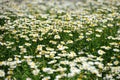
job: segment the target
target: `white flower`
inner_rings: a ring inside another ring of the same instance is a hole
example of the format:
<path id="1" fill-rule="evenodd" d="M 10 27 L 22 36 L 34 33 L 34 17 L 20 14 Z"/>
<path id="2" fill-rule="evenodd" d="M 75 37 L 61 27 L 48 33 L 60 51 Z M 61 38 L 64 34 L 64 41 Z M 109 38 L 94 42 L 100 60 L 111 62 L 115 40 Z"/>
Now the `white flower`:
<path id="1" fill-rule="evenodd" d="M 38 69 L 36 69 L 32 71 L 33 75 L 38 75 L 40 70 Z"/>
<path id="2" fill-rule="evenodd" d="M 93 40 L 90 38 L 85 39 L 88 41 L 89 41 Z"/>
<path id="3" fill-rule="evenodd" d="M 2 61 L 1 63 L 0 61 L 0 66 L 5 65 L 6 65 L 6 61 Z"/>
<path id="4" fill-rule="evenodd" d="M 97 60 L 101 61 L 105 60 L 103 58 L 99 57 L 97 57 Z"/>
<path id="5" fill-rule="evenodd" d="M 42 51 L 42 49 L 44 45 L 38 45 L 37 47 L 37 51 Z"/>
<path id="6" fill-rule="evenodd" d="M 26 48 L 21 48 L 20 51 L 21 51 L 20 54 L 26 53 L 27 52 Z"/>
<path id="7" fill-rule="evenodd" d="M 101 48 L 108 50 L 112 49 L 111 48 L 110 46 L 101 46 Z"/>
<path id="8" fill-rule="evenodd" d="M 61 75 L 57 75 L 55 79 L 56 80 L 61 80 L 59 79 L 63 77 Z"/>
<path id="9" fill-rule="evenodd" d="M 43 72 L 47 72 L 48 74 L 52 74 L 54 70 L 53 70 L 50 68 L 43 68 Z"/>
<path id="10" fill-rule="evenodd" d="M 73 71 L 72 73 L 68 73 L 68 77 L 74 77 L 76 75 Z"/>
<path id="11" fill-rule="evenodd" d="M 54 51 L 54 48 L 46 47 L 46 50 L 50 51 Z"/>
<path id="12" fill-rule="evenodd" d="M 68 57 L 71 58 L 75 58 L 73 57 L 77 56 L 75 52 L 73 51 L 71 51 L 69 55 L 68 53 Z"/>
<path id="13" fill-rule="evenodd" d="M 100 29 L 96 29 L 96 32 L 100 32 L 101 34 L 102 30 Z"/>
<path id="14" fill-rule="evenodd" d="M 117 65 L 119 64 L 119 61 L 114 61 L 114 64 Z"/>
<path id="15" fill-rule="evenodd" d="M 66 48 L 64 46 L 59 44 L 57 47 L 59 50 L 64 50 Z"/>
<path id="16" fill-rule="evenodd" d="M 51 79 L 50 76 L 46 76 L 48 77 L 45 77 L 41 80 L 50 80 Z"/>
<path id="17" fill-rule="evenodd" d="M 26 78 L 26 80 L 33 80 L 30 78 Z"/>
<path id="18" fill-rule="evenodd" d="M 37 48 L 38 51 L 41 51 L 43 47 L 42 45 L 38 45 Z"/>
<path id="19" fill-rule="evenodd" d="M 98 67 L 101 69 L 103 69 L 104 65 L 100 63 L 99 62 Z"/>
<path id="20" fill-rule="evenodd" d="M 101 37 L 101 35 L 97 34 L 96 33 L 96 37 Z"/>
<path id="21" fill-rule="evenodd" d="M 53 64 L 57 62 L 57 60 L 53 60 L 49 62 L 47 63 L 49 64 Z"/>
<path id="22" fill-rule="evenodd" d="M 72 40 L 68 40 L 67 43 L 68 44 L 74 43 L 73 42 Z"/>
<path id="23" fill-rule="evenodd" d="M 79 69 L 75 67 L 71 67 L 70 70 L 70 72 L 77 74 L 81 73 L 80 72 L 80 69 Z"/>
<path id="24" fill-rule="evenodd" d="M 26 46 L 31 46 L 31 44 L 29 43 L 25 43 Z"/>
<path id="25" fill-rule="evenodd" d="M 120 52 L 120 50 L 118 49 L 113 49 L 114 52 Z"/>
<path id="26" fill-rule="evenodd" d="M 34 62 L 30 61 L 29 63 L 28 61 L 28 65 L 31 67 L 29 68 L 37 68 L 37 67 Z"/>
<path id="27" fill-rule="evenodd" d="M 82 36 L 81 34 L 79 37 L 80 40 L 84 38 L 83 34 Z"/>
<path id="28" fill-rule="evenodd" d="M 60 67 L 55 70 L 58 71 L 63 72 L 67 70 L 67 68 Z"/>
<path id="29" fill-rule="evenodd" d="M 55 41 L 50 40 L 49 43 L 56 44 L 58 43 Z"/>
<path id="30" fill-rule="evenodd" d="M 6 73 L 12 75 L 14 73 L 12 72 L 14 71 L 10 70 Z"/>
<path id="31" fill-rule="evenodd" d="M 69 36 L 73 36 L 73 34 L 69 34 Z M 69 31 L 68 30 L 68 32 L 69 32 Z"/>
<path id="32" fill-rule="evenodd" d="M 78 52 L 78 54 L 85 54 L 83 53 L 85 52 L 82 51 Z"/>
<path id="33" fill-rule="evenodd" d="M 98 50 L 98 54 L 101 55 L 105 54 L 106 53 L 102 50 Z"/>
<path id="34" fill-rule="evenodd" d="M 54 38 L 55 39 L 60 39 L 60 36 L 59 35 L 55 35 Z"/>
<path id="35" fill-rule="evenodd" d="M 35 56 L 38 58 L 40 58 L 43 57 L 39 54 Z"/>
<path id="36" fill-rule="evenodd" d="M 4 77 L 5 76 L 5 72 L 2 70 L 0 70 L 0 77 Z"/>

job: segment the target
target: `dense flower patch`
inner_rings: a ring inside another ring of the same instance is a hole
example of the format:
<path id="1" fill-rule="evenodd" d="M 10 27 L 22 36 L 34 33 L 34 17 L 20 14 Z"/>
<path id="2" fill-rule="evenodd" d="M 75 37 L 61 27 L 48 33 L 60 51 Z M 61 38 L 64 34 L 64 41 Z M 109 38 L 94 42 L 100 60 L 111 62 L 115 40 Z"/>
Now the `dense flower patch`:
<path id="1" fill-rule="evenodd" d="M 79 1 L 61 0 L 55 1 L 49 0 L 51 1 L 41 0 L 10 0 L 6 1 L 0 1 L 0 41 L 0 80 L 58 80 L 120 80 L 120 0 L 84 0 Z"/>

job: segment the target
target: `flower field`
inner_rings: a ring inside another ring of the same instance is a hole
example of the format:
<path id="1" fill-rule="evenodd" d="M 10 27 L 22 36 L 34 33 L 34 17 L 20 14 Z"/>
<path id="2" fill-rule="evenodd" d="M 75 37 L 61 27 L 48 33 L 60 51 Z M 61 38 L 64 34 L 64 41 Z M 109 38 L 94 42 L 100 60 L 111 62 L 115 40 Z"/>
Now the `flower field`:
<path id="1" fill-rule="evenodd" d="M 120 0 L 0 0 L 0 80 L 120 80 Z"/>

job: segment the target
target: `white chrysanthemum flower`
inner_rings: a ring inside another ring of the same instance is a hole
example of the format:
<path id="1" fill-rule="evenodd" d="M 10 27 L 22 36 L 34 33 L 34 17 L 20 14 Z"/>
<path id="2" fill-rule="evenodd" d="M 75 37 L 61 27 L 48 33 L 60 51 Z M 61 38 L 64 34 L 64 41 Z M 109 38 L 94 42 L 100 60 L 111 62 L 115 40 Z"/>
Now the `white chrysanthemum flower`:
<path id="1" fill-rule="evenodd" d="M 72 73 L 68 73 L 68 77 L 74 77 L 76 75 L 73 71 Z"/>
<path id="2" fill-rule="evenodd" d="M 50 40 L 49 43 L 56 44 L 57 44 L 57 42 L 52 40 Z"/>
<path id="3" fill-rule="evenodd" d="M 54 48 L 46 47 L 46 50 L 50 51 L 54 51 Z"/>
<path id="4" fill-rule="evenodd" d="M 99 61 L 103 61 L 104 59 L 100 57 L 97 57 L 98 62 Z"/>
<path id="5" fill-rule="evenodd" d="M 117 65 L 119 64 L 119 61 L 114 61 L 114 64 Z"/>
<path id="6" fill-rule="evenodd" d="M 49 64 L 53 64 L 57 62 L 57 60 L 53 60 L 49 62 L 47 63 Z"/>
<path id="7" fill-rule="evenodd" d="M 59 35 L 55 35 L 54 38 L 55 39 L 60 39 L 60 36 Z"/>
<path id="8" fill-rule="evenodd" d="M 84 38 L 83 34 L 82 36 L 81 34 L 79 37 L 80 40 Z"/>
<path id="9" fill-rule="evenodd" d="M 99 63 L 98 66 L 100 69 L 103 69 L 104 65 L 101 63 Z"/>
<path id="10" fill-rule="evenodd" d="M 1 63 L 0 61 L 0 66 L 5 65 L 6 65 L 6 61 L 2 61 Z"/>
<path id="11" fill-rule="evenodd" d="M 101 37 L 101 35 L 97 34 L 96 33 L 96 37 Z"/>
<path id="12" fill-rule="evenodd" d="M 6 73 L 12 75 L 14 73 L 12 72 L 14 71 L 10 70 Z"/>
<path id="13" fill-rule="evenodd" d="M 0 70 L 0 77 L 4 77 L 5 76 L 5 72 L 2 70 Z"/>
<path id="14" fill-rule="evenodd" d="M 28 65 L 31 67 L 29 68 L 37 68 L 36 64 L 34 62 L 30 61 L 29 63 L 28 61 Z"/>
<path id="15" fill-rule="evenodd" d="M 56 80 L 61 80 L 59 79 L 63 77 L 61 75 L 57 75 L 55 79 Z"/>
<path id="16" fill-rule="evenodd" d="M 25 79 L 27 80 L 32 80 L 32 79 L 28 77 L 28 78 Z"/>
<path id="17" fill-rule="evenodd" d="M 106 53 L 102 50 L 98 50 L 98 54 L 101 55 L 105 54 Z"/>
<path id="18" fill-rule="evenodd" d="M 91 41 L 92 39 L 91 38 L 87 38 L 86 41 Z"/>
<path id="19" fill-rule="evenodd" d="M 66 48 L 62 45 L 58 44 L 57 48 L 60 50 L 64 50 Z"/>
<path id="20" fill-rule="evenodd" d="M 77 56 L 75 52 L 73 51 L 71 51 L 69 55 L 68 53 L 68 57 L 71 58 L 75 58 L 73 57 Z"/>
<path id="21" fill-rule="evenodd" d="M 25 43 L 26 46 L 31 46 L 31 44 L 29 43 Z"/>
<path id="22" fill-rule="evenodd" d="M 43 45 L 38 45 L 37 47 L 37 51 L 42 51 Z"/>
<path id="23" fill-rule="evenodd" d="M 113 43 L 108 43 L 113 46 L 117 46 L 119 44 L 115 42 L 111 42 Z"/>
<path id="24" fill-rule="evenodd" d="M 115 66 L 117 67 L 111 67 L 111 72 L 117 74 L 119 74 L 120 72 L 120 66 Z"/>
<path id="25" fill-rule="evenodd" d="M 110 50 L 112 48 L 109 46 L 101 46 L 102 49 Z"/>
<path id="26" fill-rule="evenodd" d="M 45 72 L 49 74 L 51 74 L 55 71 L 53 69 L 49 68 L 43 68 L 43 72 Z"/>
<path id="27" fill-rule="evenodd" d="M 26 53 L 27 52 L 26 48 L 21 48 L 20 51 L 21 51 L 20 54 Z"/>
<path id="28" fill-rule="evenodd" d="M 74 34 L 70 34 L 68 35 L 72 37 L 73 35 Z"/>
<path id="29" fill-rule="evenodd" d="M 73 42 L 72 40 L 68 40 L 67 43 L 68 44 L 74 43 Z"/>
<path id="30" fill-rule="evenodd" d="M 120 52 L 120 50 L 118 49 L 113 49 L 114 52 Z"/>
<path id="31" fill-rule="evenodd" d="M 99 33 L 103 32 L 102 29 L 96 29 L 96 32 L 101 32 Z"/>
<path id="32" fill-rule="evenodd" d="M 35 69 L 32 71 L 33 75 L 38 75 L 40 70 L 39 69 Z"/>
<path id="33" fill-rule="evenodd" d="M 50 76 L 45 77 L 41 79 L 43 80 L 50 80 L 51 79 Z"/>
<path id="34" fill-rule="evenodd" d="M 77 74 L 81 73 L 80 72 L 80 69 L 79 69 L 75 67 L 71 67 L 70 70 L 70 72 Z"/>

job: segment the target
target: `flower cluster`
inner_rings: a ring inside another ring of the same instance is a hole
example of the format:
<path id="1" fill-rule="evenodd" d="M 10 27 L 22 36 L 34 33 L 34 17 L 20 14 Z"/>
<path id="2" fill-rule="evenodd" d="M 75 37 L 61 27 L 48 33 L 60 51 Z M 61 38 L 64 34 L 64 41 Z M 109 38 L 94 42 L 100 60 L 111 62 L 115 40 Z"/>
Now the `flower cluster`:
<path id="1" fill-rule="evenodd" d="M 70 1 L 72 0 L 60 0 L 56 1 L 52 0 L 7 0 L 2 0 L 0 3 L 0 79 L 5 80 L 70 80 L 119 80 L 120 78 L 120 10 L 120 0 L 80 0 Z"/>

